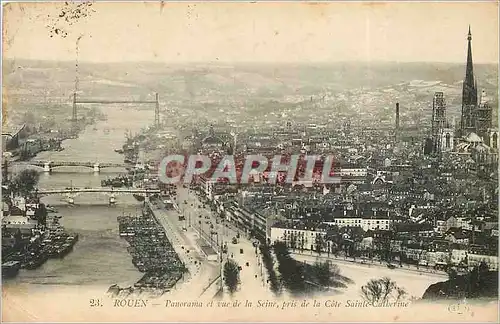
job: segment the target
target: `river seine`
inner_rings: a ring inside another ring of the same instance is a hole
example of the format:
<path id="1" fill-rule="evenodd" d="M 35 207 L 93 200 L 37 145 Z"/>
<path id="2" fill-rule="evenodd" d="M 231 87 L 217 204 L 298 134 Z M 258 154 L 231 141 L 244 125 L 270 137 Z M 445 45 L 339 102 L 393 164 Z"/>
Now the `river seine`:
<path id="1" fill-rule="evenodd" d="M 42 201 L 55 207 L 61 217 L 61 222 L 68 231 L 78 233 L 80 238 L 73 251 L 63 259 L 49 259 L 41 268 L 34 270 L 21 270 L 16 278 L 4 281 L 4 285 L 28 284 L 33 288 L 42 285 L 47 289 L 47 285 L 98 285 L 108 286 L 116 283 L 120 285 L 131 285 L 143 275 L 131 264 L 131 258 L 126 249 L 128 244 L 119 237 L 117 216 L 124 214 L 134 214 L 139 212 L 141 204 L 132 195 L 117 195 L 117 206 L 109 207 L 107 194 L 80 194 L 74 198 L 75 206 L 69 206 L 62 195 L 44 196 Z M 107 115 L 108 121 L 89 126 L 80 135 L 78 139 L 70 139 L 63 142 L 64 152 L 41 152 L 34 160 L 99 162 L 102 163 L 123 163 L 123 156 L 113 151 L 123 145 L 126 131 L 138 132 L 142 128 L 152 125 L 154 117 L 153 113 L 145 110 L 140 111 L 108 105 L 103 108 Z M 91 168 L 69 167 L 54 168 L 51 174 L 41 174 L 39 188 L 91 187 L 99 187 L 102 179 L 115 176 L 125 170 L 120 168 L 104 169 L 98 174 L 94 174 Z M 19 170 L 13 167 L 14 172 Z"/>

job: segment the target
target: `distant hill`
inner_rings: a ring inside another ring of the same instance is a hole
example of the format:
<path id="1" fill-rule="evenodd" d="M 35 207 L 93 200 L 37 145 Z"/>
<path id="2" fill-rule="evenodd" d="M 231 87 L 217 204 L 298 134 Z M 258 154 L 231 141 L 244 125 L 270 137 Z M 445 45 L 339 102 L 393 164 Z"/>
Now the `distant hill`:
<path id="1" fill-rule="evenodd" d="M 248 64 L 224 65 L 206 64 L 174 65 L 144 62 L 128 63 L 112 63 L 100 64 L 82 62 L 79 68 L 80 87 L 82 91 L 94 95 L 112 92 L 124 92 L 134 94 L 141 94 L 157 91 L 169 97 L 209 97 L 213 95 L 234 94 L 244 97 L 258 96 L 276 98 L 289 94 L 313 95 L 324 89 L 339 91 L 354 88 L 377 88 L 414 80 L 434 81 L 438 80 L 446 84 L 452 85 L 462 82 L 465 71 L 465 64 L 429 63 L 369 63 L 301 64 Z M 5 60 L 3 67 L 4 82 L 7 87 L 15 91 L 44 89 L 49 88 L 63 96 L 69 95 L 74 88 L 75 74 L 75 64 L 71 62 L 61 62 L 18 60 Z M 489 89 L 496 89 L 498 82 L 498 65 L 478 65 L 474 67 L 479 86 Z"/>
<path id="2" fill-rule="evenodd" d="M 93 63 L 81 62 L 78 69 L 79 97 L 131 100 L 153 100 L 155 91 L 159 93 L 161 110 L 170 113 L 169 118 L 215 120 L 225 120 L 230 112 L 238 112 L 240 120 L 270 118 L 269 111 L 276 112 L 278 117 L 283 112 L 294 117 L 298 121 L 311 119 L 308 103 L 314 108 L 313 98 L 327 97 L 327 101 L 321 108 L 333 115 L 339 105 L 359 116 L 359 112 L 380 113 L 379 119 L 393 116 L 383 109 L 393 106 L 396 99 L 408 108 L 401 117 L 411 120 L 424 119 L 430 116 L 432 98 L 434 91 L 445 91 L 450 119 L 460 113 L 461 85 L 465 72 L 465 64 L 431 63 L 380 63 L 266 64 L 247 63 L 243 64 L 172 64 L 145 62 Z M 58 106 L 62 107 L 63 114 L 69 116 L 72 95 L 75 89 L 75 62 L 20 60 L 5 60 L 3 66 L 3 84 L 8 108 L 19 113 L 31 110 L 45 111 L 45 107 L 50 107 L 51 113 Z M 479 87 L 486 90 L 495 100 L 492 107 L 497 107 L 496 97 L 498 74 L 498 66 L 477 64 L 474 68 Z M 135 109 L 143 109 L 140 104 Z M 413 115 L 405 117 L 405 112 Z"/>

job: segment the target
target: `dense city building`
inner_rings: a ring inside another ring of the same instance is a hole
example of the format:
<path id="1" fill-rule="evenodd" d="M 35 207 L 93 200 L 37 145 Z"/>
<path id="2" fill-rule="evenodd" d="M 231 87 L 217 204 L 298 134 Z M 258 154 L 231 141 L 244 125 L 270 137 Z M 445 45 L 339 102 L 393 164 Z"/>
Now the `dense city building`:
<path id="1" fill-rule="evenodd" d="M 464 297 L 453 280 L 470 276 L 485 278 L 498 270 L 498 175 L 499 141 L 496 120 L 498 104 L 491 81 L 499 74 L 475 69 L 472 57 L 472 34 L 469 26 L 464 77 L 462 64 L 436 65 L 429 63 L 340 64 L 331 66 L 259 65 L 227 66 L 223 64 L 166 67 L 146 64 L 126 74 L 112 64 L 100 67 L 115 73 L 116 79 L 141 76 L 141 80 L 100 80 L 85 90 L 97 98 L 84 98 L 87 92 L 71 89 L 71 131 L 53 125 L 30 122 L 8 133 L 2 161 L 2 270 L 15 286 L 24 280 L 90 282 L 112 280 L 107 293 L 114 299 L 147 295 L 150 300 L 165 295 L 169 301 L 219 298 L 219 303 L 283 298 L 286 303 L 318 293 L 329 298 L 348 286 L 362 292 L 377 281 L 362 282 L 369 276 L 390 284 L 388 277 L 408 282 L 419 281 L 420 290 L 406 297 L 423 296 L 430 284 L 440 297 L 446 288 L 454 300 Z M 166 103 L 139 93 L 141 82 L 162 86 Z M 130 98 L 115 100 L 100 98 L 103 85 L 107 91 L 130 90 Z M 109 104 L 109 123 L 95 110 L 78 108 L 85 104 Z M 45 68 L 20 67 L 12 72 L 38 77 Z M 81 69 L 88 81 L 103 77 L 89 67 Z M 38 268 L 56 258 L 55 264 L 31 275 L 24 272 Z M 70 266 L 88 274 L 84 279 L 66 271 Z M 81 234 L 78 253 L 69 255 Z M 151 105 L 149 110 L 134 107 L 140 104 Z M 118 130 L 126 136 L 109 136 Z M 62 64 L 49 69 L 68 69 Z M 471 294 L 469 282 L 463 290 Z M 51 116 L 36 116 L 43 121 Z M 393 284 L 399 294 L 406 295 Z"/>

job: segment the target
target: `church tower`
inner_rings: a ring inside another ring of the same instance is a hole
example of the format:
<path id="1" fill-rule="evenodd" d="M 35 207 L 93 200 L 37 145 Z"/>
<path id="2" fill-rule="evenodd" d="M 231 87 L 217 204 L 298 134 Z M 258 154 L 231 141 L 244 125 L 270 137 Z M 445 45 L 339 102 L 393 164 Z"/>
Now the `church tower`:
<path id="1" fill-rule="evenodd" d="M 446 122 L 446 105 L 443 92 L 436 92 L 434 95 L 433 102 L 432 125 L 433 152 L 440 152 L 442 147 L 441 146 L 442 142 L 440 138 L 442 134 L 443 129 L 445 128 Z"/>
<path id="2" fill-rule="evenodd" d="M 452 151 L 454 147 L 454 131 L 452 126 L 447 122 L 446 111 L 446 103 L 443 92 L 435 92 L 433 100 L 432 130 L 432 152 L 439 154 Z"/>
<path id="3" fill-rule="evenodd" d="M 500 141 L 498 128 L 493 128 L 488 130 L 488 145 L 496 152 L 498 152 L 500 145 Z"/>
<path id="4" fill-rule="evenodd" d="M 476 124 L 475 119 L 475 109 L 477 105 L 478 97 L 477 90 L 477 86 L 475 80 L 473 71 L 472 50 L 471 39 L 472 41 L 471 31 L 469 25 L 468 38 L 468 43 L 467 58 L 465 78 L 463 84 L 462 97 L 462 101 L 461 124 L 460 126 L 461 136 L 465 136 L 470 132 L 474 132 Z"/>
<path id="5" fill-rule="evenodd" d="M 492 107 L 484 89 L 481 94 L 480 102 L 477 108 L 476 113 L 476 133 L 483 139 L 484 143 L 489 144 L 490 140 L 489 139 L 489 131 L 492 127 Z"/>

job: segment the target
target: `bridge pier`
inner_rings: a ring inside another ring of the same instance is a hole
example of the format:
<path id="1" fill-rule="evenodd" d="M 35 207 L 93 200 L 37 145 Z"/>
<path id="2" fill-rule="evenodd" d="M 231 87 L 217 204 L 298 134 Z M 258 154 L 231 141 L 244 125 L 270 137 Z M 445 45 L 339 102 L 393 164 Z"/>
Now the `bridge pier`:
<path id="1" fill-rule="evenodd" d="M 43 171 L 47 173 L 51 173 L 52 172 L 52 168 L 50 162 L 46 162 L 45 164 L 44 162 Z"/>
<path id="2" fill-rule="evenodd" d="M 112 194 L 109 198 L 109 204 L 112 205 L 116 204 L 116 199 L 114 194 Z"/>
<path id="3" fill-rule="evenodd" d="M 69 205 L 74 205 L 74 197 L 70 195 L 67 196 L 67 201 Z"/>
<path id="4" fill-rule="evenodd" d="M 98 173 L 100 172 L 100 167 L 99 163 L 97 163 L 93 165 L 93 172 Z"/>

